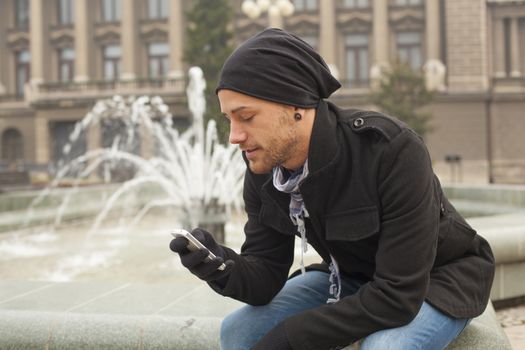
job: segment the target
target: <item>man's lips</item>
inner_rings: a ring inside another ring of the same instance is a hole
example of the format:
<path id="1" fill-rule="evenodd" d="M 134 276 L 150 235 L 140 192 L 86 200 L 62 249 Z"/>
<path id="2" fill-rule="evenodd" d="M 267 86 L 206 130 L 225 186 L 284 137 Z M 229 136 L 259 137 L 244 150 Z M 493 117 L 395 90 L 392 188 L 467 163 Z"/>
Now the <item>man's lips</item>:
<path id="1" fill-rule="evenodd" d="M 249 159 L 254 157 L 256 151 L 260 149 L 256 147 L 254 148 L 246 148 L 241 150 L 245 152 L 247 158 Z"/>

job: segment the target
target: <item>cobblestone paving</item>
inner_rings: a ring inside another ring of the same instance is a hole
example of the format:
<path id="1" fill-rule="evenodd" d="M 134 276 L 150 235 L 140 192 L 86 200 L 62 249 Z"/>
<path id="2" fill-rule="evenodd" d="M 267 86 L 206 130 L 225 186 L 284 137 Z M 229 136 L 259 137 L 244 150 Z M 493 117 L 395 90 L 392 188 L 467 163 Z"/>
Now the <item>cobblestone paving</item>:
<path id="1" fill-rule="evenodd" d="M 525 304 L 514 307 L 501 309 L 496 311 L 497 316 L 499 321 L 508 337 L 514 350 L 525 350 Z"/>

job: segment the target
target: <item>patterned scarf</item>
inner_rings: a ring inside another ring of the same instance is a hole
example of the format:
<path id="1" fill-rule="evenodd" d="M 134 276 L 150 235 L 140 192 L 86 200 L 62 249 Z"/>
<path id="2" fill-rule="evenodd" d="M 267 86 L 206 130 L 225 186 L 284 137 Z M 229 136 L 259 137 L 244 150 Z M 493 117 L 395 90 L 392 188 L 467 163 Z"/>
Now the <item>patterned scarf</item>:
<path id="1" fill-rule="evenodd" d="M 291 198 L 289 208 L 289 213 L 292 223 L 296 226 L 301 238 L 301 259 L 300 263 L 301 273 L 305 275 L 304 257 L 304 253 L 306 253 L 308 248 L 306 236 L 306 231 L 304 218 L 310 217 L 307 210 L 306 210 L 302 196 L 299 190 L 300 185 L 308 175 L 308 159 L 305 164 L 296 171 L 291 172 L 284 168 L 279 166 L 273 168 L 273 184 L 276 189 L 282 192 L 290 194 Z M 332 255 L 330 255 L 331 259 L 330 268 L 330 275 L 329 282 L 331 283 L 329 292 L 333 296 L 327 300 L 327 303 L 334 303 L 340 300 L 341 285 L 339 269 L 336 261 Z"/>
<path id="2" fill-rule="evenodd" d="M 291 197 L 289 209 L 290 218 L 294 225 L 296 226 L 301 237 L 301 270 L 303 274 L 305 273 L 304 260 L 304 254 L 307 250 L 307 245 L 306 232 L 304 218 L 309 216 L 304 204 L 304 202 L 299 190 L 299 186 L 308 175 L 308 159 L 301 168 L 292 173 L 280 166 L 273 168 L 273 183 L 276 189 L 285 193 L 289 193 Z"/>

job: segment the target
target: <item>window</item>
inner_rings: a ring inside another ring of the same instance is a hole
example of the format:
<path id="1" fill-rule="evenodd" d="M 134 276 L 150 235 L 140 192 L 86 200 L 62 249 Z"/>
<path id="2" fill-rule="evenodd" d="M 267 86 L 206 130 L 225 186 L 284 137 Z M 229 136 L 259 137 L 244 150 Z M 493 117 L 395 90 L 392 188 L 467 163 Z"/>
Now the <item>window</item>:
<path id="1" fill-rule="evenodd" d="M 169 68 L 169 47 L 167 43 L 153 43 L 149 45 L 148 50 L 149 74 L 150 77 L 161 77 L 165 76 L 168 72 Z"/>
<path id="2" fill-rule="evenodd" d="M 352 87 L 368 85 L 369 77 L 369 68 L 368 45 L 368 34 L 350 34 L 346 36 L 346 73 L 347 87 Z"/>
<path id="3" fill-rule="evenodd" d="M 121 0 L 102 0 L 102 20 L 105 22 L 113 22 L 120 21 L 121 17 Z"/>
<path id="4" fill-rule="evenodd" d="M 421 33 L 415 32 L 402 32 L 397 34 L 397 51 L 400 61 L 408 63 L 413 69 L 420 69 L 422 65 L 421 48 Z"/>
<path id="5" fill-rule="evenodd" d="M 73 23 L 74 15 L 74 0 L 59 0 L 58 5 L 58 23 L 64 25 Z"/>
<path id="6" fill-rule="evenodd" d="M 293 1 L 295 8 L 295 10 L 300 11 L 317 10 L 318 7 L 317 0 L 295 0 Z"/>
<path id="7" fill-rule="evenodd" d="M 168 17 L 168 1 L 166 0 L 148 0 L 148 12 L 149 18 L 155 19 L 166 18 Z"/>
<path id="8" fill-rule="evenodd" d="M 16 93 L 19 97 L 24 95 L 24 85 L 29 81 L 30 75 L 30 54 L 29 50 L 24 50 L 15 53 L 15 63 L 16 85 Z"/>
<path id="9" fill-rule="evenodd" d="M 423 0 L 395 0 L 394 3 L 399 6 L 408 6 L 421 5 L 423 4 Z"/>
<path id="10" fill-rule="evenodd" d="M 343 6 L 346 8 L 368 8 L 370 5 L 369 0 L 343 0 Z"/>
<path id="11" fill-rule="evenodd" d="M 9 128 L 3 132 L 2 137 L 2 159 L 11 162 L 23 159 L 23 139 L 21 134 L 18 130 L 13 128 Z"/>
<path id="12" fill-rule="evenodd" d="M 118 45 L 108 45 L 103 48 L 103 70 L 104 68 L 103 75 L 104 79 L 111 80 L 118 80 L 120 76 L 121 68 L 121 47 Z"/>
<path id="13" fill-rule="evenodd" d="M 58 51 L 59 77 L 59 81 L 65 82 L 72 81 L 74 76 L 74 68 L 75 52 L 73 48 L 65 48 Z"/>
<path id="14" fill-rule="evenodd" d="M 16 0 L 18 1 L 14 1 L 15 5 L 15 24 L 16 28 L 20 29 L 24 29 L 28 28 L 29 20 L 29 0 Z"/>

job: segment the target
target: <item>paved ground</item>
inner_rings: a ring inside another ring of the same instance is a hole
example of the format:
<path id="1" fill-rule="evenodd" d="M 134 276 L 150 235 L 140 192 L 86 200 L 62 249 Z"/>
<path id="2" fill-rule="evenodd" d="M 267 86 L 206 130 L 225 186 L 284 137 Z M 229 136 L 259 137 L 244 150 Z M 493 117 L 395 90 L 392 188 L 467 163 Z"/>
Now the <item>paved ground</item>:
<path id="1" fill-rule="evenodd" d="M 525 304 L 519 306 L 497 310 L 496 314 L 501 324 L 511 343 L 514 350 L 525 350 Z"/>

